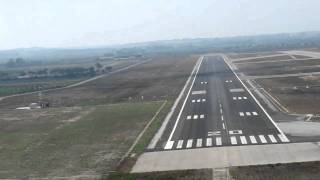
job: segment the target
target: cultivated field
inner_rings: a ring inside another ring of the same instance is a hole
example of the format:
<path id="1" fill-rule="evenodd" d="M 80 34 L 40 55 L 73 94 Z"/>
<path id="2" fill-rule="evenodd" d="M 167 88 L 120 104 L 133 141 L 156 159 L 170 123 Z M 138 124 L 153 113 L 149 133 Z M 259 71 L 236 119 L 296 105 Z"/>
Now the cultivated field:
<path id="1" fill-rule="evenodd" d="M 318 59 L 313 59 L 309 60 L 297 60 L 287 61 L 273 62 L 253 63 L 246 63 L 236 64 L 239 69 L 244 73 L 247 75 L 256 76 L 266 75 L 285 74 L 303 73 L 318 72 L 320 71 L 320 60 Z"/>
<path id="2" fill-rule="evenodd" d="M 229 57 L 227 58 L 233 59 L 248 58 L 252 58 L 262 56 L 277 55 L 281 55 L 281 53 L 279 52 L 260 52 L 256 53 L 235 53 L 226 55 Z"/>
<path id="3" fill-rule="evenodd" d="M 283 60 L 277 59 L 281 56 L 276 57 L 268 57 L 268 61 L 262 62 L 261 58 L 251 59 L 247 61 L 239 61 L 234 63 L 245 76 L 242 78 L 246 79 L 246 76 L 251 76 L 252 79 L 263 88 L 277 100 L 286 108 L 288 109 L 290 113 L 299 114 L 319 114 L 320 112 L 318 108 L 320 105 L 319 101 L 320 85 L 320 75 L 298 75 L 301 73 L 309 73 L 320 72 L 320 59 L 308 59 L 298 60 L 288 57 L 288 60 Z M 283 75 L 283 77 L 271 77 L 274 75 Z M 300 56 L 292 55 L 297 58 L 305 58 Z M 288 76 L 285 74 L 292 74 L 296 76 Z"/>
<path id="4" fill-rule="evenodd" d="M 263 79 L 256 79 L 255 81 L 263 87 L 284 105 L 291 113 L 306 114 L 320 114 L 319 106 L 320 96 L 319 97 L 320 91 L 320 75 L 314 76 L 292 77 L 275 78 Z"/>
<path id="5" fill-rule="evenodd" d="M 36 102 L 40 99 L 37 94 L 25 95 L 0 100 L 0 162 L 0 178 L 50 177 L 80 177 L 84 179 L 95 178 L 108 175 L 111 170 L 115 170 L 119 161 L 129 148 L 137 136 L 165 101 L 162 100 L 169 100 L 131 153 L 141 153 L 161 124 L 164 117 L 171 107 L 172 102 L 180 91 L 191 71 L 198 57 L 188 56 L 168 56 L 155 56 L 153 60 L 132 68 L 76 87 L 58 90 L 54 90 L 43 93 L 43 98 L 51 103 L 52 107 L 44 109 L 24 110 L 15 110 L 16 107 L 27 105 L 32 102 Z M 130 170 L 130 162 L 123 165 L 125 170 Z"/>
<path id="6" fill-rule="evenodd" d="M 58 77 L 38 78 L 24 79 L 4 80 L 0 80 L 0 97 L 8 95 L 24 93 L 36 91 L 43 90 L 58 88 L 66 86 L 82 81 L 86 79 L 93 78 L 90 76 L 85 77 Z M 17 71 L 21 70 L 26 71 L 36 71 L 40 69 L 67 68 L 75 68 L 73 67 L 87 68 L 94 65 L 94 62 L 86 63 L 76 63 L 67 65 L 63 64 L 55 64 L 43 66 L 35 66 L 24 68 L 15 68 L 9 71 Z M 140 61 L 134 60 L 127 60 L 125 61 L 115 61 L 101 62 L 101 65 L 105 66 L 109 66 L 113 67 L 113 71 L 134 64 Z"/>

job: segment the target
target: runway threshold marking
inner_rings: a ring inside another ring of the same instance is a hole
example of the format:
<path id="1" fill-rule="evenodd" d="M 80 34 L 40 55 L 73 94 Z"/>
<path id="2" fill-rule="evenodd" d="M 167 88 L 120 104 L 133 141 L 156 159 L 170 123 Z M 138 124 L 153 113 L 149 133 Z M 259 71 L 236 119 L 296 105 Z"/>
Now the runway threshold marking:
<path id="1" fill-rule="evenodd" d="M 263 135 L 259 135 L 259 136 L 261 143 L 267 143 L 267 141 Z"/>
<path id="2" fill-rule="evenodd" d="M 196 147 L 202 147 L 202 139 L 197 139 Z"/>
<path id="3" fill-rule="evenodd" d="M 187 142 L 186 148 L 191 148 L 192 146 L 193 140 L 191 139 L 190 138 Z"/>
<path id="4" fill-rule="evenodd" d="M 256 144 L 257 142 L 255 136 L 249 136 L 250 140 L 252 144 Z"/>
<path id="5" fill-rule="evenodd" d="M 199 60 L 197 65 L 198 65 L 197 69 L 193 78 L 192 82 L 185 99 L 183 103 L 179 113 L 177 117 L 176 121 L 171 132 L 167 142 L 165 146 L 165 150 L 166 149 L 170 148 L 171 150 L 174 141 L 171 140 L 174 132 L 177 126 L 183 111 L 189 96 L 194 84 L 195 80 L 197 76 L 203 60 L 204 58 L 204 56 L 202 56 Z M 191 77 L 194 71 L 193 70 L 190 76 Z"/>
<path id="6" fill-rule="evenodd" d="M 183 140 L 179 140 L 177 145 L 177 149 L 181 149 L 183 144 Z"/>
<path id="7" fill-rule="evenodd" d="M 282 142 L 289 142 L 289 139 L 285 136 L 282 135 L 284 134 L 278 134 L 278 136 Z"/>
<path id="8" fill-rule="evenodd" d="M 273 135 L 268 135 L 268 136 L 272 143 L 277 143 L 277 141 Z"/>
<path id="9" fill-rule="evenodd" d="M 230 138 L 231 142 L 232 145 L 236 145 L 237 144 L 237 140 L 235 136 L 231 136 Z"/>
<path id="10" fill-rule="evenodd" d="M 221 146 L 222 144 L 221 137 L 216 137 L 216 144 L 217 146 Z"/>
<path id="11" fill-rule="evenodd" d="M 247 141 L 245 136 L 240 136 L 241 143 L 243 144 L 247 144 Z"/>
<path id="12" fill-rule="evenodd" d="M 280 134 L 279 138 L 282 137 L 285 141 L 289 142 L 289 140 L 283 132 L 279 127 L 274 121 L 271 117 L 267 112 L 256 98 L 248 88 L 242 81 L 239 77 L 234 71 L 231 66 L 226 60 L 227 57 L 223 55 L 224 56 L 221 56 L 224 61 L 228 66 L 230 70 L 231 70 L 238 80 L 250 95 L 256 103 L 262 110 L 271 122 L 276 128 L 279 132 Z"/>
<path id="13" fill-rule="evenodd" d="M 212 146 L 212 138 L 207 138 L 206 141 L 206 146 Z"/>

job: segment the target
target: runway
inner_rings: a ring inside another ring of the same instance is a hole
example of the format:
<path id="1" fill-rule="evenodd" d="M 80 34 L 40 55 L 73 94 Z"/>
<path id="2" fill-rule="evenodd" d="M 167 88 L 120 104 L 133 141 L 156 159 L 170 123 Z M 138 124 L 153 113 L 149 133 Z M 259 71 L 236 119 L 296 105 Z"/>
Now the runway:
<path id="1" fill-rule="evenodd" d="M 209 147 L 254 145 L 265 144 L 287 143 L 291 141 L 282 132 L 252 94 L 224 60 L 223 57 L 217 55 L 215 56 L 206 56 L 201 58 L 197 64 L 196 71 L 193 76 L 190 87 L 187 91 L 181 107 L 176 109 L 178 111 L 177 116 L 172 118 L 174 125 L 169 127 L 170 134 L 163 148 L 164 150 L 187 149 Z"/>

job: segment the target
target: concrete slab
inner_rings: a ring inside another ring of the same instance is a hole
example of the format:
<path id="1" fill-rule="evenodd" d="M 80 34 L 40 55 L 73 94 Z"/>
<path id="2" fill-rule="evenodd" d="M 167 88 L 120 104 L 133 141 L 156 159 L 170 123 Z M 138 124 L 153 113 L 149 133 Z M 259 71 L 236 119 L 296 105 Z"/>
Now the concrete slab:
<path id="1" fill-rule="evenodd" d="M 161 171 L 208 168 L 222 168 L 234 166 L 260 165 L 267 164 L 299 162 L 312 161 L 320 161 L 320 148 L 319 143 L 311 143 L 306 143 L 276 144 L 261 145 L 241 146 L 218 147 L 197 149 L 151 152 L 144 153 L 140 156 L 132 170 L 132 172 L 144 172 Z"/>

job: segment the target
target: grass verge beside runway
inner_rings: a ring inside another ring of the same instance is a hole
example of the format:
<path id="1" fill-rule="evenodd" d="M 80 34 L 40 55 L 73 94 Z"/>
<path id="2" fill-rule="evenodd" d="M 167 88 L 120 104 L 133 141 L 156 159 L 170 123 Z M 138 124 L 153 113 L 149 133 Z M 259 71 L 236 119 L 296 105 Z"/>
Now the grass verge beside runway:
<path id="1" fill-rule="evenodd" d="M 286 180 L 316 180 L 320 179 L 320 162 L 305 162 L 301 163 L 281 164 L 270 165 L 252 166 L 236 167 L 230 168 L 230 173 L 232 177 L 233 178 L 239 180 L 255 180 L 259 179 Z"/>
<path id="2" fill-rule="evenodd" d="M 162 180 L 182 180 L 191 179 L 208 180 L 212 180 L 212 169 L 205 169 L 201 170 L 191 170 L 171 171 L 156 172 L 146 173 L 114 173 L 107 179 L 112 180 Z"/>

